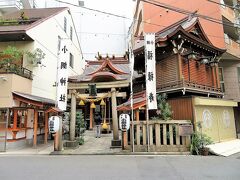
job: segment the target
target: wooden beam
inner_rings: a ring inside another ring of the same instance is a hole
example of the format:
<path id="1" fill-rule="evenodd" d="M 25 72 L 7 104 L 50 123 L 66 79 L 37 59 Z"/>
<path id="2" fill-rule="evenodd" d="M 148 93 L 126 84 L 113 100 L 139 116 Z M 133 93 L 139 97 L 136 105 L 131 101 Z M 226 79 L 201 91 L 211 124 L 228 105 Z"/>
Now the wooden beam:
<path id="1" fill-rule="evenodd" d="M 219 72 L 218 67 L 218 66 L 215 67 L 216 78 L 217 84 L 217 88 L 220 88 Z"/>
<path id="2" fill-rule="evenodd" d="M 127 96 L 126 92 L 116 92 L 116 97 L 121 97 L 125 98 Z M 89 96 L 89 94 L 79 94 L 77 95 L 84 98 L 88 98 Z M 97 93 L 97 97 L 102 97 L 106 95 L 108 93 Z M 105 97 L 111 97 L 111 93 L 110 93 Z M 69 95 L 68 98 L 69 99 L 72 97 Z M 77 96 L 76 98 L 78 98 Z"/>
<path id="3" fill-rule="evenodd" d="M 130 80 L 123 80 L 125 81 L 121 81 L 107 82 L 96 82 L 95 85 L 96 83 L 96 88 L 99 89 L 113 88 L 128 87 L 130 82 L 128 81 Z M 70 83 L 72 82 L 68 83 L 68 88 L 69 90 L 78 89 L 87 89 L 89 88 L 88 84 L 90 83 Z"/>
<path id="4" fill-rule="evenodd" d="M 138 121 L 139 121 L 139 110 L 138 108 L 135 112 L 135 120 Z"/>
<path id="5" fill-rule="evenodd" d="M 45 119 L 45 125 L 44 138 L 44 144 L 47 144 L 48 136 L 48 113 L 45 112 L 45 117 L 44 115 Z"/>
<path id="6" fill-rule="evenodd" d="M 178 62 L 178 72 L 179 80 L 182 80 L 182 76 L 183 78 L 182 73 L 182 59 L 180 54 L 178 52 L 177 56 Z"/>
<path id="7" fill-rule="evenodd" d="M 93 108 L 90 107 L 90 122 L 89 129 L 92 130 L 93 128 Z"/>
<path id="8" fill-rule="evenodd" d="M 33 147 L 36 148 L 37 146 L 37 135 L 38 121 L 38 110 L 36 109 L 34 109 L 34 132 Z"/>
<path id="9" fill-rule="evenodd" d="M 13 129 L 17 129 L 17 122 L 18 114 L 18 110 L 16 109 L 12 110 L 14 111 L 13 124 Z"/>

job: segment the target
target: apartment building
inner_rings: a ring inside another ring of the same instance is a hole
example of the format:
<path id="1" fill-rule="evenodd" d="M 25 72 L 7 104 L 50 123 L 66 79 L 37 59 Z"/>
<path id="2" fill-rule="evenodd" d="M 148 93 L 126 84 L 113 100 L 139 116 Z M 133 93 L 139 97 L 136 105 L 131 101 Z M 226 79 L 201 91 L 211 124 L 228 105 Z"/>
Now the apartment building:
<path id="1" fill-rule="evenodd" d="M 234 101 L 240 102 L 240 15 L 239 17 L 240 10 L 239 5 L 240 7 L 240 0 L 221 0 L 220 6 L 222 17 L 223 26 L 224 32 L 224 36 L 226 51 L 221 60 L 219 66 L 219 76 L 220 80 L 221 88 L 224 93 L 224 98 L 229 99 L 236 100 Z M 235 110 L 236 123 L 237 133 L 240 134 L 240 109 L 238 106 Z"/>

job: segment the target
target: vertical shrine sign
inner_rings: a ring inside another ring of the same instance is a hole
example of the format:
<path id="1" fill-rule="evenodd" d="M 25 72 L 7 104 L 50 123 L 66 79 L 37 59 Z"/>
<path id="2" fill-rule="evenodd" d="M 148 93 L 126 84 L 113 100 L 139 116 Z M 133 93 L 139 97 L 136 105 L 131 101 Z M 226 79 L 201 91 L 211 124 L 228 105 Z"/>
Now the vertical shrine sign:
<path id="1" fill-rule="evenodd" d="M 66 43 L 62 41 L 60 50 L 59 55 L 57 74 L 57 104 L 58 108 L 64 111 L 66 110 L 67 102 L 67 91 L 68 73 L 69 55 L 68 47 L 67 47 Z"/>
<path id="2" fill-rule="evenodd" d="M 155 34 L 153 33 L 146 33 L 144 38 L 145 40 L 145 69 L 146 75 L 145 73 L 146 79 L 146 94 L 147 108 L 150 109 L 157 109 L 156 89 L 156 70 L 155 65 L 156 67 L 155 52 Z"/>

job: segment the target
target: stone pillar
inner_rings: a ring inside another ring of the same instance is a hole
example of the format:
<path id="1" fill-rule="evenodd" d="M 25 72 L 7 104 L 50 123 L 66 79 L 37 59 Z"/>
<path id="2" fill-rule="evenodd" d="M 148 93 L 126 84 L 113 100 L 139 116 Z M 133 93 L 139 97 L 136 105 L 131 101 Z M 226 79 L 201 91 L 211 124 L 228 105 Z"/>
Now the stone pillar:
<path id="1" fill-rule="evenodd" d="M 75 139 L 75 132 L 76 116 L 76 97 L 74 93 L 71 93 L 71 113 L 70 128 L 70 141 L 74 141 Z"/>
<path id="2" fill-rule="evenodd" d="M 117 106 L 116 97 L 116 89 L 114 88 L 112 88 L 111 91 L 112 107 L 112 116 L 113 132 L 113 138 L 114 140 L 118 140 L 119 139 L 118 124 L 117 109 L 116 111 Z"/>
<path id="3" fill-rule="evenodd" d="M 112 146 L 115 147 L 121 147 L 121 140 L 119 140 L 118 122 L 117 111 L 117 107 L 116 94 L 116 90 L 115 88 L 111 88 L 111 92 L 112 108 L 112 117 L 113 131 L 113 135 Z"/>

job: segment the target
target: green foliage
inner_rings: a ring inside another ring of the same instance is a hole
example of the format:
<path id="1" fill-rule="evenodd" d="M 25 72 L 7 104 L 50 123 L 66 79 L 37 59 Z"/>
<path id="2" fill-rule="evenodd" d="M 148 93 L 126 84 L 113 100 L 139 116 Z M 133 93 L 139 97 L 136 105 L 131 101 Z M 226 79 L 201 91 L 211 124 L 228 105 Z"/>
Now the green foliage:
<path id="1" fill-rule="evenodd" d="M 20 64 L 19 64 L 23 55 L 23 52 L 15 47 L 9 46 L 7 48 L 2 51 L 1 56 L 0 65 L 0 69 L 3 68 L 7 70 L 7 71 L 16 72 L 20 70 Z"/>
<path id="2" fill-rule="evenodd" d="M 192 135 L 190 150 L 192 154 L 196 153 L 198 156 L 200 153 L 200 149 L 204 148 L 205 146 L 213 143 L 213 142 L 210 137 L 205 134 L 200 133 L 198 132 L 194 132 Z"/>
<path id="3" fill-rule="evenodd" d="M 18 23 L 19 23 L 17 19 L 0 19 L 0 26 L 5 26 L 14 25 L 18 25 Z"/>
<path id="4" fill-rule="evenodd" d="M 84 137 L 83 136 L 79 136 L 81 137 L 77 138 L 77 143 L 78 141 L 79 145 L 83 145 L 84 143 Z"/>
<path id="5" fill-rule="evenodd" d="M 44 59 L 46 54 L 39 48 L 38 48 L 33 52 L 28 52 L 27 50 L 26 54 L 28 58 L 29 63 L 34 64 L 34 65 L 41 64 L 41 60 Z"/>
<path id="6" fill-rule="evenodd" d="M 77 111 L 79 112 L 76 112 L 76 124 L 75 128 L 76 136 L 78 137 L 77 140 L 81 146 L 84 142 L 84 138 L 83 134 L 85 126 L 84 121 L 83 113 L 81 111 Z"/>
<path id="7" fill-rule="evenodd" d="M 165 93 L 161 94 L 158 94 L 157 97 L 157 104 L 158 102 L 157 106 L 158 108 L 157 113 L 159 118 L 165 120 L 170 120 L 172 119 L 172 115 L 171 106 L 167 103 L 166 98 L 167 100 L 167 94 Z"/>
<path id="8" fill-rule="evenodd" d="M 27 20 L 30 19 L 26 16 L 24 11 L 22 11 L 20 15 L 20 18 L 23 20 Z"/>

